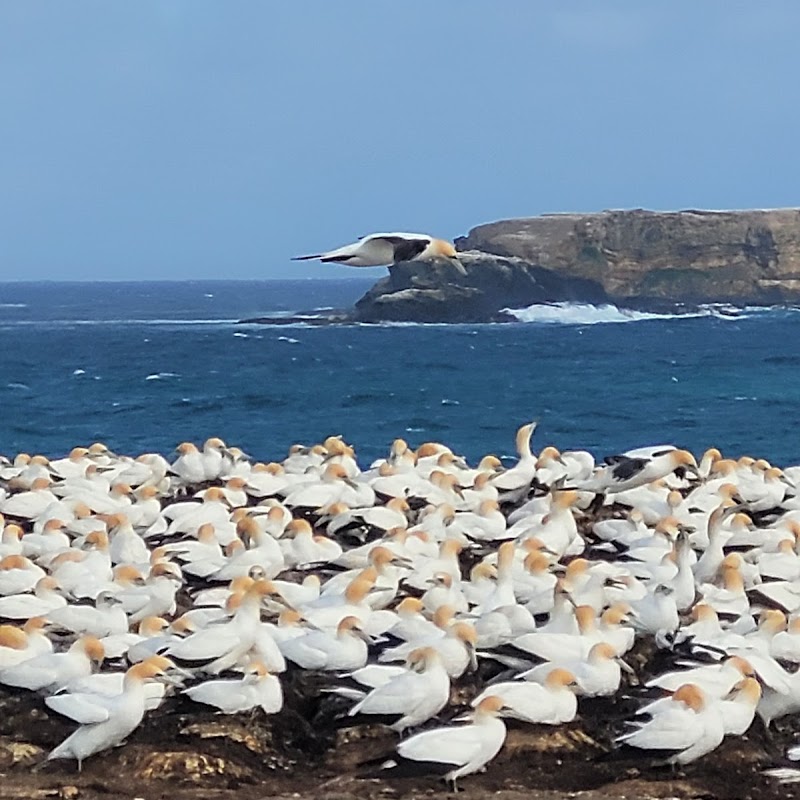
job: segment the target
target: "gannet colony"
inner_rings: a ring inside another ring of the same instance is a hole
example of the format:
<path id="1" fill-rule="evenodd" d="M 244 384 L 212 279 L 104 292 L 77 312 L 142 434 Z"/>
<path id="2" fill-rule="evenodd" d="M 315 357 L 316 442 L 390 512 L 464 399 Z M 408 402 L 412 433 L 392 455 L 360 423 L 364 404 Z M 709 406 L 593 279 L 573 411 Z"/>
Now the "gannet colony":
<path id="1" fill-rule="evenodd" d="M 723 741 L 800 711 L 800 466 L 782 469 L 752 457 L 727 458 L 712 448 L 699 457 L 670 445 L 643 448 L 596 461 L 587 451 L 531 450 L 532 423 L 517 432 L 518 461 L 507 469 L 491 454 L 472 466 L 443 444 L 428 442 L 415 449 L 395 439 L 385 459 L 362 467 L 351 446 L 334 436 L 311 446 L 296 445 L 281 462 L 259 463 L 219 439 L 180 444 L 171 462 L 158 454 L 122 457 L 98 442 L 56 460 L 24 454 L 0 462 L 0 708 L 21 695 L 42 704 L 42 712 L 74 720 L 74 731 L 38 760 L 40 770 L 65 769 L 52 761 L 100 759 L 174 702 L 223 714 L 281 715 L 305 686 L 302 714 L 319 731 L 383 726 L 395 740 L 387 754 L 363 753 L 362 774 L 387 779 L 424 774 L 441 776 L 453 785 L 490 764 L 506 742 L 507 725 L 563 726 L 596 698 L 612 698 L 625 712 L 612 721 L 598 759 L 630 758 L 640 765 L 672 764 L 675 770 L 709 756 Z M 800 779 L 787 760 L 782 749 L 773 753 L 773 781 Z"/>

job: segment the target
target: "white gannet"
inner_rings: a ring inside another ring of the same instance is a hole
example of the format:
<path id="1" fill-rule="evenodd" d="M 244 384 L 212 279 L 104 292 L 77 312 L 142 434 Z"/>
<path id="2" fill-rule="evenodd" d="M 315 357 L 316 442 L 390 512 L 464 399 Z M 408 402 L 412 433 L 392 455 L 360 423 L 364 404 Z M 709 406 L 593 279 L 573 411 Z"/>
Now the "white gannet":
<path id="1" fill-rule="evenodd" d="M 129 628 L 128 617 L 122 606 L 122 601 L 113 593 L 109 591 L 104 591 L 97 595 L 94 606 L 69 604 L 51 611 L 47 613 L 47 619 L 55 626 L 74 633 L 91 635 L 100 638 L 112 635 L 126 634 Z"/>
<path id="2" fill-rule="evenodd" d="M 695 684 L 687 683 L 680 686 L 670 698 L 665 698 L 657 710 L 651 706 L 653 718 L 635 730 L 619 737 L 617 741 L 642 749 L 674 752 L 666 760 L 671 763 L 688 764 L 715 749 L 723 740 L 725 733 L 722 714 L 718 702 L 708 698 L 705 692 Z"/>
<path id="3" fill-rule="evenodd" d="M 545 683 L 551 672 L 556 668 L 565 669 L 574 676 L 580 694 L 587 697 L 608 696 L 614 694 L 619 688 L 621 676 L 621 661 L 612 645 L 606 642 L 601 642 L 592 646 L 585 658 L 575 659 L 560 659 L 554 662 L 546 662 L 523 673 L 518 677 L 538 683 Z M 630 671 L 629 667 L 625 665 L 626 670 Z"/>
<path id="4" fill-rule="evenodd" d="M 45 652 L 19 664 L 0 671 L 0 684 L 37 691 L 45 690 L 56 691 L 66 686 L 74 679 L 90 675 L 93 664 L 102 662 L 106 655 L 98 638 L 85 636 L 77 639 L 66 652 Z"/>
<path id="5" fill-rule="evenodd" d="M 285 658 L 305 669 L 330 670 L 352 670 L 364 666 L 367 661 L 367 645 L 370 640 L 363 631 L 361 621 L 355 616 L 346 616 L 338 623 L 335 633 L 325 630 L 311 629 L 303 635 L 279 642 L 279 647 Z"/>
<path id="6" fill-rule="evenodd" d="M 324 253 L 295 257 L 291 259 L 296 261 L 317 259 L 325 263 L 333 262 L 356 267 L 367 267 L 391 265 L 399 262 L 440 258 L 448 259 L 455 264 L 462 274 L 467 274 L 458 259 L 456 251 L 451 243 L 426 234 L 399 232 L 375 233 L 361 238 L 356 242 Z"/>
<path id="7" fill-rule="evenodd" d="M 155 657 L 159 660 L 147 660 L 130 668 L 126 673 L 122 693 L 113 696 L 95 695 L 72 696 L 76 699 L 70 710 L 70 717 L 83 724 L 48 755 L 48 760 L 65 758 L 76 760 L 80 772 L 83 760 L 92 755 L 119 744 L 139 725 L 144 715 L 146 698 L 145 683 L 165 674 L 160 662 L 165 660 Z"/>
<path id="8" fill-rule="evenodd" d="M 283 672 L 286 667 L 284 658 L 265 624 L 260 622 L 260 608 L 265 596 L 277 594 L 274 587 L 268 580 L 257 580 L 241 594 L 231 595 L 226 608 L 234 614 L 229 620 L 211 622 L 205 627 L 171 644 L 164 654 L 180 663 L 190 664 L 206 673 L 217 674 L 240 663 L 252 652 L 262 661 L 270 672 Z"/>
<path id="9" fill-rule="evenodd" d="M 12 625 L 0 625 L 0 672 L 5 669 L 29 660 L 41 654 L 52 652 L 52 643 L 44 632 L 47 622 L 43 617 L 33 617 L 27 621 L 22 628 Z"/>
<path id="10" fill-rule="evenodd" d="M 244 712 L 259 707 L 267 714 L 277 713 L 283 707 L 283 695 L 280 680 L 275 676 L 270 674 L 263 663 L 256 661 L 250 663 L 244 670 L 244 677 L 239 680 L 210 680 L 183 690 L 186 695 L 196 702 L 212 706 L 222 713 L 233 714 Z"/>
<path id="11" fill-rule="evenodd" d="M 753 678 L 745 678 L 734 685 L 731 691 L 721 702 L 719 706 L 722 716 L 725 735 L 742 735 L 747 731 L 752 723 L 762 692 L 759 682 Z"/>
<path id="12" fill-rule="evenodd" d="M 652 679 L 645 684 L 648 688 L 654 686 L 674 692 L 684 684 L 689 683 L 699 686 L 704 692 L 714 697 L 721 697 L 729 693 L 734 686 L 745 677 L 757 677 L 756 673 L 749 661 L 739 656 L 732 656 L 721 663 L 701 666 L 686 670 L 680 670 L 663 674 Z"/>
<path id="13" fill-rule="evenodd" d="M 0 597 L 0 617 L 15 620 L 26 620 L 36 616 L 47 616 L 51 611 L 67 605 L 67 601 L 57 581 L 51 576 L 47 576 L 38 580 L 35 585 L 33 594 L 23 593 Z"/>
<path id="14" fill-rule="evenodd" d="M 537 466 L 537 458 L 532 454 L 530 441 L 537 425 L 536 421 L 524 425 L 519 428 L 516 435 L 516 447 L 519 458 L 517 464 L 493 477 L 490 482 L 501 494 L 501 499 L 508 500 L 515 500 L 525 496 L 535 476 Z"/>
<path id="15" fill-rule="evenodd" d="M 471 702 L 474 707 L 491 695 L 502 697 L 506 709 L 502 715 L 533 724 L 544 724 L 555 725 L 571 721 L 577 713 L 577 700 L 574 689 L 578 685 L 575 676 L 566 669 L 555 667 L 540 684 L 523 681 L 508 681 L 490 685 Z"/>
<path id="16" fill-rule="evenodd" d="M 348 716 L 365 715 L 397 716 L 390 726 L 393 730 L 402 733 L 405 729 L 419 725 L 436 715 L 448 703 L 450 692 L 450 680 L 438 653 L 433 647 L 415 649 L 409 655 L 407 661 L 408 668 L 374 689 L 349 710 Z"/>
<path id="17" fill-rule="evenodd" d="M 697 466 L 694 456 L 687 451 L 676 449 L 671 446 L 659 446 L 652 448 L 644 448 L 619 455 L 606 458 L 606 466 L 599 468 L 589 479 L 578 485 L 580 490 L 604 493 L 615 493 L 647 484 L 664 477 L 681 467 L 696 473 Z"/>
<path id="18" fill-rule="evenodd" d="M 24 593 L 31 591 L 40 579 L 46 577 L 45 570 L 35 564 L 28 558 L 19 554 L 11 554 L 0 559 L 0 596 Z"/>
<path id="19" fill-rule="evenodd" d="M 396 751 L 401 759 L 385 762 L 384 767 L 389 775 L 394 771 L 401 774 L 408 765 L 402 762 L 414 762 L 415 768 L 442 774 L 445 780 L 452 783 L 455 791 L 458 778 L 478 771 L 496 756 L 505 741 L 507 727 L 497 715 L 504 707 L 504 699 L 490 694 L 482 700 L 471 714 L 461 718 L 470 722 L 462 726 L 437 728 L 417 734 L 399 744 Z"/>

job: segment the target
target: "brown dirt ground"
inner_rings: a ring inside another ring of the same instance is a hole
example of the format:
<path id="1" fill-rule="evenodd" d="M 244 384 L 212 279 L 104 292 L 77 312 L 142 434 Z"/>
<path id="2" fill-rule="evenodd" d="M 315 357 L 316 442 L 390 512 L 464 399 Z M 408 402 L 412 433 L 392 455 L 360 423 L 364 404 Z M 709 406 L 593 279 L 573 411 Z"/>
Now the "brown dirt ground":
<path id="1" fill-rule="evenodd" d="M 79 775 L 73 761 L 41 763 L 47 751 L 72 731 L 75 726 L 50 713 L 36 696 L 0 690 L 0 798 L 56 798 L 90 800 L 113 798 L 245 800 L 315 796 L 315 800 L 334 800 L 435 797 L 449 795 L 449 789 L 436 777 L 388 780 L 371 777 L 363 762 L 392 755 L 397 737 L 377 724 L 334 731 L 326 724 L 319 694 L 316 709 L 292 702 L 292 686 L 288 686 L 286 710 L 270 718 L 260 712 L 229 717 L 208 713 L 187 701 L 171 700 L 147 718 L 125 746 L 88 759 Z M 602 800 L 658 798 L 703 798 L 709 800 L 762 800 L 800 798 L 800 784 L 783 786 L 762 774 L 762 769 L 777 764 L 800 724 L 782 721 L 768 740 L 757 723 L 747 736 L 726 741 L 716 752 L 680 771 L 652 765 L 638 752 L 620 758 L 618 753 L 610 754 L 609 743 L 630 713 L 630 702 L 615 700 L 583 701 L 579 719 L 558 728 L 509 724 L 509 735 L 502 751 L 485 772 L 462 779 L 459 796 L 469 800 L 493 796 L 501 800 L 556 800 L 563 797 Z"/>

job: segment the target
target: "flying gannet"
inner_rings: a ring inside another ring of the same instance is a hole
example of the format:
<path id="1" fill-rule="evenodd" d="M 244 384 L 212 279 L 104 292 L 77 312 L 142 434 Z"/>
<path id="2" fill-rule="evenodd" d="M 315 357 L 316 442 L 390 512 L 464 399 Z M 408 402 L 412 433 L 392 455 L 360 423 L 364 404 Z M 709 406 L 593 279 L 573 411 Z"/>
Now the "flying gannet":
<path id="1" fill-rule="evenodd" d="M 436 257 L 450 259 L 463 275 L 467 273 L 458 258 L 455 248 L 450 242 L 432 237 L 426 234 L 394 232 L 392 233 L 377 233 L 362 237 L 357 242 L 323 253 L 296 257 L 291 260 L 309 260 L 318 259 L 325 263 L 333 262 L 358 267 L 384 266 L 406 261 L 431 259 Z"/>

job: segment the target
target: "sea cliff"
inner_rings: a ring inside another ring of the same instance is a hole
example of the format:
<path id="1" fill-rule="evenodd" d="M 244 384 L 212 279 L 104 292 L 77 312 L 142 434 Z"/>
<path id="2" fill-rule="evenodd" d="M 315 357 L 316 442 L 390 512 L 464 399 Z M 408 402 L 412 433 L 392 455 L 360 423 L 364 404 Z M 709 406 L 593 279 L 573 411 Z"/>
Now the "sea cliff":
<path id="1" fill-rule="evenodd" d="M 508 319 L 503 309 L 557 301 L 597 303 L 607 302 L 636 309 L 707 303 L 768 304 L 800 302 L 800 209 L 654 212 L 639 209 L 581 214 L 554 214 L 482 224 L 455 241 L 465 272 L 446 262 L 408 262 L 396 264 L 356 305 L 350 317 L 357 321 L 476 322 Z"/>

